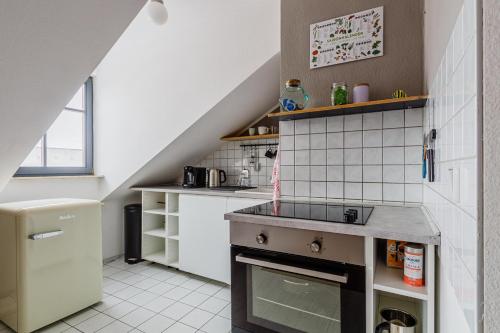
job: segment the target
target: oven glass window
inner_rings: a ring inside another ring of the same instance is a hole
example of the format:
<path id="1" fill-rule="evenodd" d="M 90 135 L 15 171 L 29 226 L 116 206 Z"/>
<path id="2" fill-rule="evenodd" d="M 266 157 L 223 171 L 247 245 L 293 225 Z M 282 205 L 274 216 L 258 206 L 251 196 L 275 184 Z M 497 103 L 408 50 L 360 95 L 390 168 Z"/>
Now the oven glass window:
<path id="1" fill-rule="evenodd" d="M 336 283 L 256 266 L 250 266 L 248 270 L 250 286 L 247 299 L 248 321 L 279 333 L 313 332 L 318 333 L 341 333 L 341 290 L 340 285 Z"/>

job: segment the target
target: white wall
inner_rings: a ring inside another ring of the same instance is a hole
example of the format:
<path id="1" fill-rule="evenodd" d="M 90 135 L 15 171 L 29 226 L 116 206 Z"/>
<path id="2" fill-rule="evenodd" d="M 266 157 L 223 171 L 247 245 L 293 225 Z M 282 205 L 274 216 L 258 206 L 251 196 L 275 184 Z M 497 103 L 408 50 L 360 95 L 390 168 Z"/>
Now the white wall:
<path id="1" fill-rule="evenodd" d="M 280 0 L 244 0 L 240 1 L 222 0 L 207 1 L 201 0 L 173 0 L 168 2 L 169 20 L 165 26 L 154 26 L 144 10 L 137 17 L 96 70 L 94 83 L 95 95 L 95 150 L 96 172 L 105 175 L 102 197 L 106 196 L 123 183 L 232 91 L 279 51 L 280 43 Z"/>
<path id="2" fill-rule="evenodd" d="M 108 0 L 105 5 L 101 0 L 53 0 L 49 1 L 0 1 L 0 167 L 0 192 L 25 158 L 71 98 L 101 60 L 143 5 L 146 0 Z"/>
<path id="3" fill-rule="evenodd" d="M 101 177 L 41 177 L 37 178 L 33 177 L 17 177 L 11 179 L 6 186 L 0 193 L 0 203 L 18 201 L 33 200 L 53 198 L 77 198 L 99 200 L 99 189 Z"/>
<path id="4" fill-rule="evenodd" d="M 475 0 L 465 0 L 450 34 L 437 68 L 429 80 L 430 96 L 424 115 L 424 131 L 428 132 L 432 128 L 437 128 L 436 153 L 436 181 L 432 183 L 424 182 L 424 202 L 441 231 L 441 245 L 439 251 L 439 315 L 439 329 L 440 333 L 477 332 L 478 318 L 477 290 L 478 280 L 478 205 L 477 200 L 478 178 L 478 133 L 477 60 Z M 440 20 L 426 20 L 426 29 L 431 30 L 441 24 Z"/>

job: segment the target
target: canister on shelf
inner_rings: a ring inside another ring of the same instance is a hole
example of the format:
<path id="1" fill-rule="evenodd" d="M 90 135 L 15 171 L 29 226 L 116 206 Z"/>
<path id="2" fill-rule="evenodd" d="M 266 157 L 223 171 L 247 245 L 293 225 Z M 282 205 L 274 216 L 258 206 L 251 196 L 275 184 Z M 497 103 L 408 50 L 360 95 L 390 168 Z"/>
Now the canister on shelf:
<path id="1" fill-rule="evenodd" d="M 407 242 L 395 240 L 387 240 L 386 257 L 386 266 L 394 268 L 404 268 L 404 247 L 407 243 Z"/>
<path id="2" fill-rule="evenodd" d="M 344 82 L 337 82 L 332 84 L 331 97 L 331 103 L 333 106 L 337 105 L 341 105 L 348 104 L 348 88 L 346 83 Z"/>
<path id="3" fill-rule="evenodd" d="M 405 252 L 404 263 L 404 272 L 403 279 L 406 284 L 413 286 L 424 286 L 424 249 L 423 245 L 419 244 L 412 243 L 408 243 L 405 246 L 404 254 Z"/>
<path id="4" fill-rule="evenodd" d="M 360 83 L 353 86 L 353 103 L 369 102 L 369 84 L 367 83 Z"/>

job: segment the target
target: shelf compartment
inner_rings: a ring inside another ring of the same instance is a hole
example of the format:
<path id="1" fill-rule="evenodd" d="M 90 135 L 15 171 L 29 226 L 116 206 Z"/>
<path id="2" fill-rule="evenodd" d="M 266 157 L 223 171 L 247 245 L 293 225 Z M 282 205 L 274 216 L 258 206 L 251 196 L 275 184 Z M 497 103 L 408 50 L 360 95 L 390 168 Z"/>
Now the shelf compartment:
<path id="1" fill-rule="evenodd" d="M 143 234 L 150 236 L 158 237 L 162 238 L 166 238 L 166 233 L 164 228 L 157 228 L 159 229 L 155 229 L 143 232 Z"/>
<path id="2" fill-rule="evenodd" d="M 179 240 L 179 235 L 177 234 L 178 235 L 172 235 L 166 237 L 170 240 L 180 241 Z"/>
<path id="3" fill-rule="evenodd" d="M 247 141 L 263 139 L 278 139 L 280 134 L 276 133 L 274 134 L 257 135 L 249 136 L 232 136 L 222 137 L 221 140 L 224 141 Z"/>
<path id="4" fill-rule="evenodd" d="M 169 212 L 168 215 L 173 216 L 179 216 L 179 212 L 177 211 L 175 212 Z"/>
<path id="5" fill-rule="evenodd" d="M 385 111 L 396 110 L 411 108 L 420 108 L 425 106 L 428 98 L 428 96 L 410 96 L 410 97 L 386 99 L 359 103 L 311 108 L 307 109 L 288 112 L 279 112 L 267 114 L 272 118 L 276 117 L 281 120 L 288 120 L 312 118 L 334 116 L 354 114 Z"/>
<path id="6" fill-rule="evenodd" d="M 154 211 L 163 210 L 165 213 L 165 209 L 167 198 L 167 197 L 164 192 L 144 191 L 143 192 L 142 197 L 142 201 L 143 211 Z"/>
<path id="7" fill-rule="evenodd" d="M 178 215 L 179 205 L 179 194 L 177 193 L 166 193 L 167 201 L 167 213 L 169 214 L 173 214 L 177 213 Z"/>
<path id="8" fill-rule="evenodd" d="M 143 256 L 143 259 L 148 261 L 162 264 L 166 264 L 166 262 L 165 251 L 157 251 L 159 252 L 155 252 L 148 255 Z"/>
<path id="9" fill-rule="evenodd" d="M 172 267 L 174 268 L 177 268 L 178 270 L 179 266 L 179 262 L 177 261 L 173 261 L 175 262 L 171 262 L 167 265 Z"/>
<path id="10" fill-rule="evenodd" d="M 165 208 L 156 208 L 158 209 L 154 209 L 144 210 L 144 213 L 151 214 L 162 215 L 166 215 L 166 213 Z"/>
<path id="11" fill-rule="evenodd" d="M 382 259 L 377 260 L 374 278 L 374 289 L 385 292 L 417 299 L 422 300 L 428 300 L 428 293 L 427 286 L 419 287 L 413 287 L 403 282 L 403 269 L 391 268 L 386 266 Z"/>

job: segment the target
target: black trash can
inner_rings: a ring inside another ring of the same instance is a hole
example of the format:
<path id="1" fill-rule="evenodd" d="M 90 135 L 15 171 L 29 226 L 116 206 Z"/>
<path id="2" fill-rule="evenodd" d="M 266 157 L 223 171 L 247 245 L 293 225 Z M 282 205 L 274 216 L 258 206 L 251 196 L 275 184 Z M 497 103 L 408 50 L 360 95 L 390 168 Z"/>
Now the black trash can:
<path id="1" fill-rule="evenodd" d="M 125 257 L 125 261 L 129 264 L 133 264 L 137 263 L 141 261 L 141 235 L 142 229 L 141 225 L 142 209 L 142 204 L 129 204 L 124 207 L 124 227 Z"/>

